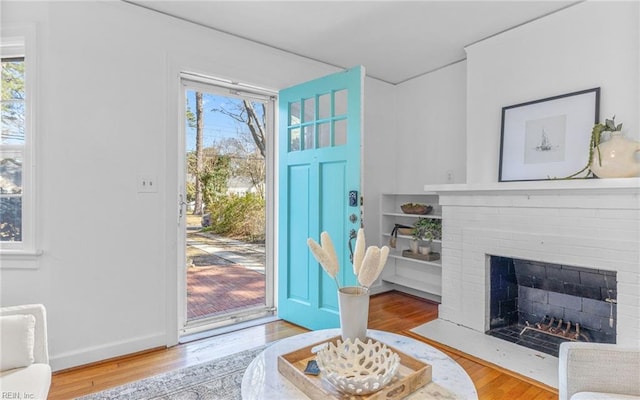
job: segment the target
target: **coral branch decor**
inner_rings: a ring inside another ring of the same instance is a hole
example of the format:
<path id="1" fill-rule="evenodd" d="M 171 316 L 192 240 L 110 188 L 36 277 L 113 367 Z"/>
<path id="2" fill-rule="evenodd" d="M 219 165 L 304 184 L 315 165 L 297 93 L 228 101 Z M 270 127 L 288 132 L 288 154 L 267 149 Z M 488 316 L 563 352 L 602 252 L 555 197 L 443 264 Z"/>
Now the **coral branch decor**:
<path id="1" fill-rule="evenodd" d="M 389 253 L 389 249 L 386 245 L 381 247 L 369 246 L 365 252 L 366 242 L 364 231 L 362 228 L 358 231 L 357 235 L 353 260 L 353 269 L 358 281 L 363 288 L 368 289 L 380 275 L 386 262 Z M 308 238 L 307 243 L 314 257 L 320 264 L 326 273 L 335 280 L 338 288 L 342 288 L 336 278 L 340 269 L 338 258 L 332 241 L 328 232 L 322 231 L 320 238 L 320 244 L 311 238 Z"/>
<path id="2" fill-rule="evenodd" d="M 311 238 L 308 237 L 307 244 L 315 258 L 320 264 L 324 270 L 330 277 L 334 279 L 339 289 L 340 285 L 337 279 L 337 275 L 339 271 L 339 264 L 336 252 L 328 232 L 321 232 L 321 245 Z"/>
<path id="3" fill-rule="evenodd" d="M 359 270 L 362 264 L 363 259 L 365 254 L 366 242 L 363 229 L 359 229 L 356 239 L 356 244 L 353 259 L 353 271 L 355 276 L 358 276 Z"/>

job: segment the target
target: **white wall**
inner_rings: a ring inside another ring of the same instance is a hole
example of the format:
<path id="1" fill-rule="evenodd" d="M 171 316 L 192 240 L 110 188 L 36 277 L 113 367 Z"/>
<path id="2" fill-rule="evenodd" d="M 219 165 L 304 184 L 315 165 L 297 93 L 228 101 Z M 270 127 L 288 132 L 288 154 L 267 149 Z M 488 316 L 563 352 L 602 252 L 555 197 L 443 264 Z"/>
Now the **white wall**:
<path id="1" fill-rule="evenodd" d="M 465 183 L 466 177 L 466 62 L 462 61 L 403 83 L 396 87 L 397 105 L 397 121 L 396 130 L 388 133 L 396 138 L 395 170 L 397 174 L 395 192 L 402 193 L 422 193 L 424 184 Z M 452 180 L 448 182 L 447 175 L 449 171 L 452 175 Z"/>
<path id="2" fill-rule="evenodd" d="M 640 137 L 639 94 L 639 2 L 618 2 L 588 1 L 467 47 L 467 184 L 497 182 L 499 158 L 501 115 L 502 107 L 595 87 L 601 87 L 600 119 L 616 116 L 616 122 L 623 122 L 628 137 Z"/>
<path id="3" fill-rule="evenodd" d="M 380 232 L 380 194 L 394 191 L 396 172 L 393 166 L 398 153 L 395 149 L 397 145 L 393 134 L 396 120 L 394 95 L 395 87 L 367 77 L 365 84 L 365 89 L 363 149 L 363 158 L 362 162 L 363 180 L 362 189 L 364 197 L 364 215 L 363 220 L 365 228 L 365 235 L 369 244 L 377 244 Z"/>
<path id="4" fill-rule="evenodd" d="M 175 342 L 177 334 L 177 214 L 178 72 L 183 69 L 236 80 L 276 90 L 336 71 L 331 67 L 158 14 L 121 2 L 2 2 L 2 24 L 37 23 L 39 84 L 37 104 L 39 165 L 40 247 L 45 251 L 36 270 L 1 269 L 1 305 L 35 302 L 46 304 L 48 312 L 51 356 L 55 370 Z M 391 94 L 391 86 L 367 78 L 365 89 L 377 97 L 371 103 L 371 109 L 383 107 L 382 99 Z M 158 193 L 137 193 L 136 180 L 142 174 L 158 177 Z M 379 124 L 366 122 L 368 141 L 374 144 Z M 381 129 L 387 131 L 388 119 L 382 117 Z"/>

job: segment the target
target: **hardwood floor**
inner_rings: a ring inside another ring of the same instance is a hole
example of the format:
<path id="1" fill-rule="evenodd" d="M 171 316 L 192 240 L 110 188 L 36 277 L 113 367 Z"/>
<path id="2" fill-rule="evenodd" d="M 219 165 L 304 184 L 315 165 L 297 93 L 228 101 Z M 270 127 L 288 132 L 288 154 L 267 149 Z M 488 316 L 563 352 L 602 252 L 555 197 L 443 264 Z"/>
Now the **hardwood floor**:
<path id="1" fill-rule="evenodd" d="M 282 321 L 276 321 L 271 323 L 180 345 L 167 349 L 157 349 L 69 370 L 54 373 L 50 393 L 48 400 L 71 399 L 161 373 L 204 362 L 222 356 L 263 345 L 279 339 L 306 332 L 304 328 Z M 493 366 L 483 361 L 437 344 L 428 342 L 449 355 L 464 368 L 473 380 L 481 400 L 517 399 L 522 400 L 536 400 L 557 399 L 557 391 Z M 409 332 L 411 328 L 437 318 L 437 304 L 398 292 L 390 292 L 371 297 L 369 320 L 369 327 L 407 335 L 426 342 L 428 341 Z"/>

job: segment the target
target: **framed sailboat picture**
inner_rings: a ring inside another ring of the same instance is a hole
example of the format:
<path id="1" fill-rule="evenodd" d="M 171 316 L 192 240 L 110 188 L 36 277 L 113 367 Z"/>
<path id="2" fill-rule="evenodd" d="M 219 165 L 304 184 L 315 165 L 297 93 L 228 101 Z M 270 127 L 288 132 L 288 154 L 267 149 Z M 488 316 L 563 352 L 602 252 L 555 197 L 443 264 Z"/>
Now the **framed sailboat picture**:
<path id="1" fill-rule="evenodd" d="M 599 121 L 599 106 L 600 88 L 585 90 L 509 106 L 502 108 L 501 141 L 499 175 L 499 182 L 556 179 L 568 176 L 583 168 L 588 163 L 590 142 L 592 127 Z"/>

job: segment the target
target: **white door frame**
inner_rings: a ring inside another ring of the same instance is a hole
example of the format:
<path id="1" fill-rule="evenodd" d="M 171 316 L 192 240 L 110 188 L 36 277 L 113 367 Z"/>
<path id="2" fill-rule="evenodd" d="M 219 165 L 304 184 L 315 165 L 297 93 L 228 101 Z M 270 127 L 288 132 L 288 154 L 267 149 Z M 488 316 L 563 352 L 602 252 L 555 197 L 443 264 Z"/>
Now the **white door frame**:
<path id="1" fill-rule="evenodd" d="M 276 157 L 276 137 L 275 128 L 277 92 L 250 85 L 233 82 L 228 80 L 210 77 L 195 73 L 179 72 L 178 130 L 176 163 L 177 179 L 177 186 L 176 205 L 179 205 L 178 212 L 177 237 L 177 256 L 174 266 L 177 270 L 177 327 L 178 337 L 219 327 L 219 321 L 203 319 L 197 323 L 187 324 L 187 284 L 186 263 L 186 204 L 179 203 L 186 197 L 186 171 L 181 169 L 185 167 L 186 142 L 185 117 L 185 88 L 198 89 L 208 92 L 230 97 L 245 98 L 254 98 L 266 100 L 266 130 L 267 136 L 265 165 L 266 169 L 265 212 L 266 223 L 265 230 L 265 298 L 266 304 L 264 315 L 271 315 L 275 314 L 276 287 L 275 248 L 276 226 L 275 228 L 277 202 L 275 189 L 276 179 L 275 161 Z M 259 315 L 250 315 L 245 318 L 259 317 Z M 239 316 L 238 323 L 242 320 L 243 316 Z"/>

